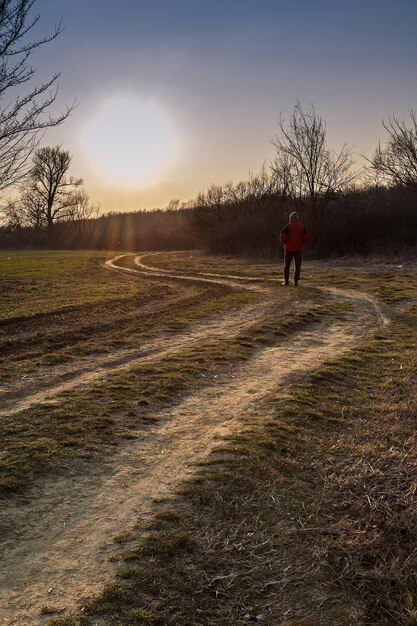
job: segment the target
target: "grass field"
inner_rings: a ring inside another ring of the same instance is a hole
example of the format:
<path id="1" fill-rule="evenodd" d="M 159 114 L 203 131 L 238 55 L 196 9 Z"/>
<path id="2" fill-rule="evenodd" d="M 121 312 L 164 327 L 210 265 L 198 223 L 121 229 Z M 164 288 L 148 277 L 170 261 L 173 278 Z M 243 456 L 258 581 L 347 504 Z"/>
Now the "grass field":
<path id="1" fill-rule="evenodd" d="M 47 378 L 98 367 L 99 359 L 110 359 L 155 342 L 173 349 L 150 352 L 146 362 L 134 361 L 82 386 L 59 391 L 53 403 L 39 402 L 2 418 L 1 486 L 6 509 L 21 500 L 29 506 L 43 482 L 93 474 L 130 443 L 169 427 L 169 415 L 180 416 L 185 400 L 206 408 L 203 398 L 213 390 L 220 398 L 239 383 L 244 390 L 246 374 L 262 355 L 311 352 L 339 329 L 352 328 L 351 350 L 339 350 L 336 338 L 331 356 L 311 367 L 299 368 L 254 405 L 243 403 L 240 428 L 216 441 L 188 479 L 168 496 L 154 498 L 152 513 L 145 523 L 132 512 L 129 524 L 118 527 L 110 557 L 118 572 L 113 581 L 69 614 L 52 595 L 41 607 L 42 623 L 57 626 L 159 624 L 192 626 L 249 624 L 325 626 L 417 624 L 416 525 L 417 452 L 415 447 L 417 306 L 417 284 L 414 268 L 383 265 L 305 263 L 303 286 L 299 290 L 278 288 L 274 266 L 182 253 L 142 256 L 143 264 L 190 273 L 201 272 L 263 278 L 262 292 L 227 286 L 111 272 L 101 266 L 109 253 L 50 253 L 9 253 L 1 258 L 1 289 L 12 295 L 2 316 L 1 342 L 8 352 L 2 363 L 4 388 L 14 390 L 23 378 L 33 382 L 47 370 Z M 174 344 L 195 332 L 195 343 Z M 364 333 L 354 336 L 355 316 Z M 126 257 L 122 263 L 133 270 L 133 259 Z"/>
<path id="2" fill-rule="evenodd" d="M 193 319 L 247 302 L 250 298 L 245 294 L 236 294 L 217 286 L 202 289 L 192 285 L 170 284 L 166 282 L 133 279 L 128 275 L 103 271 L 102 262 L 114 255 L 103 253 L 52 253 L 0 253 L 0 288 L 3 296 L 0 317 L 0 343 L 2 357 L 0 361 L 0 380 L 17 375 L 22 376 L 35 369 L 99 352 L 105 353 L 115 347 L 129 348 L 153 333 L 166 329 L 175 329 Z"/>
<path id="3" fill-rule="evenodd" d="M 1 371 L 7 388 L 14 389 L 15 382 L 31 378 L 47 381 L 60 366 L 72 370 L 94 361 L 99 356 L 132 349 L 162 334 L 168 344 L 170 335 L 186 329 L 192 322 L 246 305 L 254 299 L 253 295 L 218 286 L 175 285 L 107 272 L 100 265 L 109 255 L 80 254 L 78 267 L 75 254 L 51 253 L 49 266 L 46 261 L 47 253 L 41 256 L 42 271 L 36 272 L 37 256 L 16 254 L 14 276 L 23 281 L 29 274 L 44 297 L 44 307 L 31 314 L 30 300 L 23 298 L 18 309 L 16 301 L 14 311 L 20 313 L 5 320 L 3 326 Z M 318 307 L 323 315 L 328 309 L 315 293 L 315 300 L 307 298 L 292 320 L 288 321 L 285 308 L 276 307 L 273 325 L 255 324 L 244 333 L 217 342 L 205 341 L 179 355 L 166 357 L 161 361 L 141 364 L 85 389 L 63 393 L 55 406 L 37 404 L 19 413 L 19 419 L 14 415 L 3 417 L 3 437 L 5 452 L 1 460 L 0 493 L 11 494 L 24 488 L 31 476 L 68 466 L 70 461 L 94 457 L 98 449 L 112 447 L 118 440 L 149 421 L 149 413 L 194 385 L 204 372 L 206 378 L 221 366 L 247 357 L 261 342 L 270 341 L 314 319 Z M 71 298 L 79 302 L 79 306 L 63 306 L 66 283 L 72 274 Z M 49 297 L 49 286 L 52 282 L 61 292 L 61 297 L 52 302 Z M 101 299 L 91 304 L 93 293 L 100 294 Z M 109 293 L 104 288 L 105 280 L 110 282 Z"/>

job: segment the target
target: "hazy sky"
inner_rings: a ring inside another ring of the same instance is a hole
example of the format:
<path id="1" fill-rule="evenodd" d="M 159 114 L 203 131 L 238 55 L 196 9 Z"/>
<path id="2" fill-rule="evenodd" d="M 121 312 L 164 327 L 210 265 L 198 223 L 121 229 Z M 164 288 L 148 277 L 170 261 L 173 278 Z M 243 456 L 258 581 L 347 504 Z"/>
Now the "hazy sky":
<path id="1" fill-rule="evenodd" d="M 297 98 L 306 109 L 312 103 L 327 122 L 329 146 L 336 148 L 347 142 L 356 155 L 370 155 L 385 134 L 380 122 L 391 114 L 406 118 L 409 108 L 417 108 L 417 0 L 351 0 L 347 2 L 299 0 L 123 0 L 38 0 L 35 5 L 41 16 L 41 31 L 48 32 L 61 18 L 65 30 L 58 39 L 39 50 L 32 58 L 39 81 L 56 71 L 61 72 L 57 102 L 60 108 L 77 100 L 78 106 L 64 125 L 45 134 L 44 144 L 60 143 L 73 154 L 72 174 L 83 177 L 92 200 L 99 201 L 103 211 L 163 207 L 173 198 L 187 200 L 211 184 L 242 179 L 274 156 L 270 140 L 276 131 L 279 114 L 289 117 Z"/>

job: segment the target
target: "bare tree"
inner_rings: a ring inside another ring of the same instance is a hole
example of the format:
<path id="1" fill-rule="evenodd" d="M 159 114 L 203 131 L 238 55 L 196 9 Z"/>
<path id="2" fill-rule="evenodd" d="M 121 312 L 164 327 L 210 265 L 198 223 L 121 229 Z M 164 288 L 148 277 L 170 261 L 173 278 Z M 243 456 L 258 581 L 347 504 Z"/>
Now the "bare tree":
<path id="1" fill-rule="evenodd" d="M 100 208 L 98 204 L 91 204 L 88 193 L 83 189 L 75 189 L 72 194 L 72 201 L 73 203 L 68 218 L 73 221 L 83 221 L 98 216 Z"/>
<path id="2" fill-rule="evenodd" d="M 223 223 L 224 215 L 224 208 L 226 197 L 225 189 L 220 185 L 211 185 L 205 193 L 200 192 L 195 199 L 195 208 L 193 217 L 193 221 L 198 227 L 210 226 Z"/>
<path id="3" fill-rule="evenodd" d="M 96 204 L 92 204 L 86 190 L 75 187 L 67 193 L 65 213 L 60 213 L 53 223 L 60 222 L 59 232 L 55 232 L 54 225 L 54 242 L 58 241 L 65 246 L 69 243 L 72 247 L 82 246 L 93 235 L 94 227 L 94 219 L 98 217 L 100 207 Z M 27 228 L 37 231 L 43 231 L 47 226 L 45 198 L 40 195 L 36 186 L 32 185 L 23 189 L 21 196 L 16 199 L 10 200 L 1 208 L 2 219 L 0 223 L 0 240 L 8 234 Z M 48 233 L 50 242 L 52 236 Z"/>
<path id="4" fill-rule="evenodd" d="M 181 202 L 180 199 L 174 198 L 170 200 L 166 208 L 169 211 L 175 211 L 179 209 L 180 207 Z"/>
<path id="5" fill-rule="evenodd" d="M 285 195 L 297 201 L 305 208 L 310 221 L 312 236 L 317 237 L 330 201 L 336 193 L 346 188 L 355 176 L 351 169 L 353 164 L 350 151 L 345 144 L 338 153 L 329 149 L 326 139 L 326 124 L 317 113 L 312 105 L 307 113 L 302 108 L 298 101 L 287 126 L 281 116 L 279 121 L 280 133 L 272 138 L 271 142 L 276 148 L 277 152 L 276 157 L 271 166 L 273 171 L 279 182 L 280 188 Z"/>
<path id="6" fill-rule="evenodd" d="M 65 219 L 65 224 L 62 224 L 64 239 L 72 241 L 72 245 L 77 247 L 85 245 L 87 241 L 93 239 L 94 229 L 95 225 L 93 220 L 98 217 L 100 208 L 98 204 L 92 204 L 88 195 L 84 189 L 75 189 L 72 194 L 73 205 L 69 209 L 67 217 Z"/>
<path id="7" fill-rule="evenodd" d="M 4 230 L 3 235 L 9 232 L 21 229 L 25 224 L 20 202 L 17 200 L 10 200 L 2 207 L 1 216 L 1 226 Z"/>
<path id="8" fill-rule="evenodd" d="M 71 163 L 71 157 L 68 151 L 62 150 L 60 146 L 39 148 L 35 151 L 31 173 L 31 185 L 25 197 L 33 203 L 39 202 L 42 206 L 42 210 L 48 233 L 48 239 L 52 240 L 54 223 L 61 220 L 72 219 L 77 207 L 83 206 L 83 196 L 76 193 L 84 180 L 66 176 Z"/>
<path id="9" fill-rule="evenodd" d="M 21 230 L 27 227 L 32 228 L 36 231 L 40 231 L 45 224 L 42 201 L 26 189 L 19 198 L 8 199 L 6 203 L 0 208 L 0 217 L 1 215 L 0 225 L 2 228 L 1 239 L 10 233 Z"/>
<path id="10" fill-rule="evenodd" d="M 57 97 L 56 85 L 59 74 L 55 74 L 46 82 L 29 88 L 26 93 L 21 94 L 21 87 L 32 82 L 35 72 L 30 63 L 31 54 L 42 45 L 55 39 L 61 33 L 61 25 L 56 26 L 51 35 L 31 41 L 27 39 L 39 20 L 39 15 L 31 15 L 36 0 L 0 0 L 0 172 L 0 191 L 26 178 L 30 164 L 29 159 L 38 144 L 42 131 L 48 127 L 55 126 L 61 123 L 67 118 L 73 107 L 68 108 L 61 114 L 56 117 L 49 115 L 47 111 Z"/>
<path id="11" fill-rule="evenodd" d="M 378 147 L 375 152 L 373 158 L 369 160 L 371 172 L 388 184 L 395 186 L 407 187 L 417 192 L 417 114 L 415 110 L 410 110 L 411 125 L 407 126 L 406 121 L 397 119 L 395 116 L 389 118 L 389 122 L 383 122 L 383 125 L 388 134 L 388 140 L 383 148 L 379 142 Z"/>
<path id="12" fill-rule="evenodd" d="M 35 230 L 39 230 L 45 226 L 44 204 L 42 198 L 38 196 L 38 194 L 34 193 L 32 189 L 25 189 L 22 194 L 19 202 L 22 218 L 24 225 L 34 228 Z"/>

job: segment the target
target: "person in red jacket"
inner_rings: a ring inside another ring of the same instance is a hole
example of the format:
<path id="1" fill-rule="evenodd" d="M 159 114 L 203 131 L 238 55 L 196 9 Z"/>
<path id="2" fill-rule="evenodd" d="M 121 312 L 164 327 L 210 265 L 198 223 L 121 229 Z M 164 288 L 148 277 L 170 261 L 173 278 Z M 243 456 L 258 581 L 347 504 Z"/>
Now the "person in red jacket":
<path id="1" fill-rule="evenodd" d="M 281 231 L 279 237 L 284 249 L 284 281 L 282 284 L 286 286 L 289 285 L 289 276 L 291 263 L 293 259 L 295 263 L 294 282 L 294 286 L 297 286 L 300 276 L 302 257 L 302 253 L 304 245 L 309 239 L 309 235 L 303 223 L 299 221 L 297 212 L 292 212 L 289 217 L 289 222 Z"/>

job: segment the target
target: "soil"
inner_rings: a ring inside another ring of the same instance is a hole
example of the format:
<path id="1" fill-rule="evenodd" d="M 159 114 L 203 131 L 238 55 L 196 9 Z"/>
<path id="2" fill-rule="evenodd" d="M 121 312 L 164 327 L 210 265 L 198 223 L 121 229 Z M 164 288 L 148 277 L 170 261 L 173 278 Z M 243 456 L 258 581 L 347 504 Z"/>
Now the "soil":
<path id="1" fill-rule="evenodd" d="M 22 626 L 45 623 L 48 618 L 40 615 L 43 606 L 52 606 L 61 612 L 73 609 L 115 577 L 115 565 L 108 559 L 120 549 L 114 541 L 115 536 L 141 521 L 145 527 L 155 509 L 155 499 L 173 497 L 178 487 L 193 476 L 196 464 L 204 460 L 223 437 L 239 430 L 243 425 L 263 418 L 263 403 L 278 390 L 284 394 L 292 382 L 310 373 L 325 361 L 341 356 L 388 321 L 372 297 L 355 291 L 330 289 L 331 293 L 350 302 L 353 310 L 342 319 L 329 318 L 327 322 L 281 341 L 279 345 L 264 347 L 246 362 L 223 370 L 214 383 L 197 390 L 176 405 L 158 414 L 158 422 L 122 447 L 119 453 L 90 470 L 87 475 L 73 475 L 44 480 L 37 486 L 36 495 L 23 502 L 12 502 L 1 509 L 0 526 L 6 529 L 6 539 L 1 545 L 0 623 Z M 259 303 L 195 325 L 192 329 L 174 336 L 159 338 L 141 346 L 140 350 L 88 358 L 78 370 L 71 370 L 71 364 L 64 365 L 57 375 L 45 381 L 28 380 L 15 390 L 15 412 L 46 399 L 54 402 L 54 396 L 62 391 L 88 384 L 138 362 L 173 354 L 207 339 L 231 337 L 263 317 L 269 306 L 264 296 Z M 266 293 L 261 283 L 235 277 L 216 277 L 193 274 L 189 276 L 173 273 L 173 280 L 194 280 L 215 282 Z M 137 260 L 138 270 L 117 267 L 118 256 L 105 264 L 108 270 L 171 276 L 167 271 L 154 270 Z M 11 395 L 3 397 L 10 409 Z"/>

